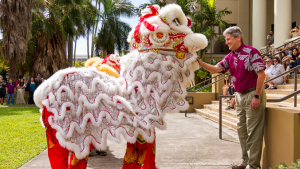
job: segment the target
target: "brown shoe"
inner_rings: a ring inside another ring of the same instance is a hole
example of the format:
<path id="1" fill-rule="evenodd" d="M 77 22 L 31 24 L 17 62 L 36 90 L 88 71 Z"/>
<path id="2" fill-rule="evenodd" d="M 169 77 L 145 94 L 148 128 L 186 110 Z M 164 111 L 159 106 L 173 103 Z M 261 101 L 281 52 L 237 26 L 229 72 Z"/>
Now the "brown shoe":
<path id="1" fill-rule="evenodd" d="M 237 165 L 239 166 L 233 166 L 232 169 L 245 169 L 246 167 L 242 164 Z"/>

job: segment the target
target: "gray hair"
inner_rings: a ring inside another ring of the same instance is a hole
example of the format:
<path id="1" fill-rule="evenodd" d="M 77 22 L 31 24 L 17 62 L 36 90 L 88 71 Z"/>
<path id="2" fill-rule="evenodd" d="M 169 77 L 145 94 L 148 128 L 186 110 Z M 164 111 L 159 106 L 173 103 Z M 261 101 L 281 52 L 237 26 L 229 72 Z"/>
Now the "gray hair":
<path id="1" fill-rule="evenodd" d="M 241 41 L 243 44 L 243 35 L 241 30 L 240 27 L 236 26 L 232 26 L 228 28 L 223 32 L 224 37 L 226 34 L 229 34 L 235 38 L 238 37 L 239 34 L 241 37 Z"/>

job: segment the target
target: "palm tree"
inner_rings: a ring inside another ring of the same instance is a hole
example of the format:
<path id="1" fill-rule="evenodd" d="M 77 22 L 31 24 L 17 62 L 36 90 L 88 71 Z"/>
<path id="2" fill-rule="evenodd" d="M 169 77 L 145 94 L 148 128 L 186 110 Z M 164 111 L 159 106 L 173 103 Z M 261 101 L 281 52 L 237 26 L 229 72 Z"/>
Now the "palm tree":
<path id="1" fill-rule="evenodd" d="M 89 53 L 89 42 L 90 34 L 92 34 L 92 38 L 93 40 L 94 39 L 96 31 L 97 31 L 98 24 L 98 20 L 100 8 L 101 1 L 100 0 L 96 0 L 96 2 L 95 6 L 91 7 L 84 8 L 83 13 L 84 27 L 86 31 L 87 43 L 87 54 L 88 58 L 90 58 Z M 92 39 L 92 43 L 91 57 L 93 57 L 93 52 L 94 42 Z"/>
<path id="2" fill-rule="evenodd" d="M 121 21 L 120 20 L 120 16 L 128 17 L 132 17 L 135 13 L 133 12 L 132 8 L 128 7 L 124 8 L 116 8 L 115 5 L 119 1 L 105 0 L 103 2 L 103 10 L 100 15 L 101 17 L 101 27 L 97 37 L 96 37 L 95 41 L 96 41 L 95 45 L 97 53 L 103 53 L 103 57 L 106 57 L 108 53 L 113 53 L 115 48 L 120 52 L 124 49 L 128 49 L 129 45 L 126 40 L 131 28 L 128 24 Z M 131 2 L 125 4 L 128 5 L 132 6 Z"/>
<path id="3" fill-rule="evenodd" d="M 9 78 L 12 78 L 14 81 L 18 78 L 16 73 L 17 69 L 16 65 L 24 60 L 26 56 L 27 45 L 28 37 L 28 33 L 30 29 L 31 15 L 31 11 L 33 3 L 33 0 L 0 0 L 0 25 L 3 33 L 2 55 L 5 60 L 9 60 Z"/>
<path id="4" fill-rule="evenodd" d="M 67 67 L 66 52 L 66 42 L 68 41 L 73 43 L 73 38 L 76 33 L 76 29 L 79 30 L 84 30 L 84 24 L 82 16 L 82 12 L 84 7 L 89 7 L 93 8 L 93 6 L 86 0 L 69 1 L 63 0 L 54 0 L 50 1 L 43 1 L 37 4 L 33 11 L 32 27 L 31 32 L 30 45 L 33 47 L 29 47 L 29 54 L 31 55 L 34 71 L 40 73 L 43 77 L 47 78 L 60 69 Z M 72 58 L 72 52 L 69 52 L 69 58 Z M 70 66 L 73 63 L 69 61 Z"/>
<path id="5" fill-rule="evenodd" d="M 91 51 L 91 57 L 94 57 L 94 52 L 95 42 L 95 38 L 97 35 L 98 28 L 100 17 L 100 13 L 98 13 L 98 14 L 95 19 L 96 21 L 93 26 L 92 34 L 92 38 Z M 103 2 L 103 0 L 96 0 L 96 5 L 95 5 L 97 8 L 99 12 L 101 10 L 101 5 Z"/>

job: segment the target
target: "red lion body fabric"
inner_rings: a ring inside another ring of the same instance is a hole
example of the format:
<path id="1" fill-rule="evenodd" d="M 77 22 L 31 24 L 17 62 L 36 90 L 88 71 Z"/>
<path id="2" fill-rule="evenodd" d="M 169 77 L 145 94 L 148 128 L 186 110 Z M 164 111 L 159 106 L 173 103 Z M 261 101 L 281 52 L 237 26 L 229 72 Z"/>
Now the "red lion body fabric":
<path id="1" fill-rule="evenodd" d="M 70 158 L 70 162 L 68 165 L 68 160 L 69 152 L 68 150 L 60 146 L 60 145 L 55 135 L 56 134 L 56 130 L 50 127 L 49 123 L 48 122 L 48 117 L 53 115 L 51 112 L 47 111 L 48 110 L 44 107 L 43 113 L 42 115 L 44 124 L 46 128 L 47 144 L 48 152 L 48 156 L 51 166 L 51 168 L 56 169 L 84 169 L 87 167 L 88 157 L 88 155 L 86 158 L 79 160 L 76 158 L 74 153 L 71 154 Z"/>

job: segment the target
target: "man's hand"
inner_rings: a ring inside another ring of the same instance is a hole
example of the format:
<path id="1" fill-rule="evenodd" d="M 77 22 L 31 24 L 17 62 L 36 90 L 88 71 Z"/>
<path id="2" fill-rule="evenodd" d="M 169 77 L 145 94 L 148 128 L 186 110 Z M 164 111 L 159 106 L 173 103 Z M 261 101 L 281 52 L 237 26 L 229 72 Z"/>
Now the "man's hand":
<path id="1" fill-rule="evenodd" d="M 255 110 L 258 109 L 260 105 L 260 99 L 258 98 L 253 97 L 252 101 L 250 105 L 254 111 Z"/>

